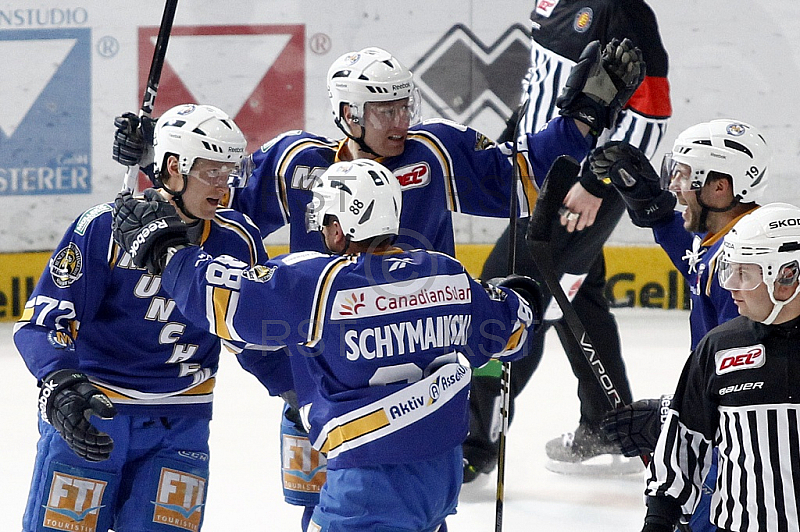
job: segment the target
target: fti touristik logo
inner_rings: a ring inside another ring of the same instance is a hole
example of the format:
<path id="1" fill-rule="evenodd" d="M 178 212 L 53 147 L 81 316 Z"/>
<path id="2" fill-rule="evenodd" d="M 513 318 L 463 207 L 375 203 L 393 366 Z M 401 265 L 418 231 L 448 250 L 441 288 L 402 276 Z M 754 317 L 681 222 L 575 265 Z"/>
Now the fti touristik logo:
<path id="1" fill-rule="evenodd" d="M 64 531 L 73 531 L 77 530 L 94 531 L 97 527 L 100 510 L 103 506 L 102 499 L 107 483 L 103 481 L 73 475 L 61 472 L 54 472 L 51 483 L 43 518 L 43 525 L 48 529 Z"/>
<path id="2" fill-rule="evenodd" d="M 158 486 L 156 499 L 153 503 L 154 507 L 153 522 L 160 523 L 195 532 L 199 530 L 204 506 L 206 480 L 199 476 L 165 467 L 162 467 Z"/>

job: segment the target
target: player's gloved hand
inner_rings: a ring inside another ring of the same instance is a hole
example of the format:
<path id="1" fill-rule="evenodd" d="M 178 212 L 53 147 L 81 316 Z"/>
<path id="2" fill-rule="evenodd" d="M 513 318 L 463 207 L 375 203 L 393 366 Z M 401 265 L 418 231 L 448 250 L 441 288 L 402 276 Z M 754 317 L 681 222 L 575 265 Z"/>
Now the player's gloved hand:
<path id="1" fill-rule="evenodd" d="M 618 114 L 644 79 L 646 70 L 641 51 L 628 39 L 621 41 L 614 39 L 602 48 L 599 41 L 590 42 L 584 49 L 577 63 L 572 69 L 562 92 L 556 101 L 562 116 L 573 118 L 590 126 L 591 133 L 596 136 L 600 134 L 604 128 L 609 129 L 615 125 Z"/>
<path id="2" fill-rule="evenodd" d="M 112 232 L 115 241 L 130 254 L 132 260 L 137 267 L 145 267 L 151 274 L 160 275 L 165 267 L 169 248 L 180 248 L 191 245 L 187 235 L 188 228 L 178 215 L 176 209 L 169 203 L 154 189 L 146 189 L 143 197 L 135 197 L 129 192 L 122 192 L 117 195 L 113 212 Z"/>
<path id="3" fill-rule="evenodd" d="M 89 461 L 96 462 L 108 459 L 113 448 L 113 441 L 108 434 L 98 431 L 90 422 L 90 417 L 94 415 L 106 419 L 112 418 L 116 413 L 116 409 L 107 396 L 90 383 L 86 375 L 76 370 L 58 370 L 45 377 L 42 382 L 38 399 L 39 409 L 43 420 L 54 427 L 73 451 L 79 456 Z"/>
<path id="4" fill-rule="evenodd" d="M 147 116 L 140 117 L 133 113 L 127 112 L 122 115 L 115 117 L 114 124 L 116 129 L 114 139 L 112 156 L 114 160 L 126 166 L 138 165 L 152 180 L 154 172 L 154 157 L 153 142 L 156 120 Z"/>
<path id="5" fill-rule="evenodd" d="M 594 150 L 589 156 L 589 164 L 593 173 L 601 180 L 608 180 L 620 193 L 633 223 L 640 227 L 654 227 L 672 219 L 676 200 L 673 194 L 661 188 L 659 176 L 653 168 L 644 153 L 637 148 L 624 142 L 614 141 Z"/>
<path id="6" fill-rule="evenodd" d="M 497 280 L 496 286 L 508 288 L 512 290 L 528 303 L 533 313 L 533 333 L 539 332 L 543 323 L 543 297 L 541 288 L 538 282 L 531 278 L 523 275 L 513 274 L 505 278 Z"/>
<path id="7" fill-rule="evenodd" d="M 642 456 L 653 452 L 660 434 L 662 425 L 673 396 L 669 395 L 658 399 L 646 399 L 637 401 L 607 413 L 601 423 L 601 429 L 609 440 L 617 444 L 624 455 L 630 457 Z"/>
<path id="8" fill-rule="evenodd" d="M 663 523 L 650 522 L 645 524 L 641 532 L 672 532 L 676 529 L 674 526 Z"/>

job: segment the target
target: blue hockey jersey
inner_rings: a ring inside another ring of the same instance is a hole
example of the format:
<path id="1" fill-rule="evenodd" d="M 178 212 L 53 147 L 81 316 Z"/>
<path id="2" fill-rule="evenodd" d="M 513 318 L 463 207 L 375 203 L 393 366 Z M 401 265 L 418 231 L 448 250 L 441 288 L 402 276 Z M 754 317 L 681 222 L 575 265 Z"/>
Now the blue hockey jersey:
<path id="1" fill-rule="evenodd" d="M 25 307 L 23 315 L 14 330 L 14 341 L 30 371 L 38 380 L 57 369 L 77 369 L 86 373 L 94 384 L 109 396 L 120 413 L 146 415 L 177 415 L 210 417 L 215 376 L 223 345 L 219 338 L 188 321 L 176 308 L 175 303 L 161 287 L 162 279 L 134 266 L 128 256 L 112 239 L 112 204 L 102 204 L 85 211 L 67 230 Z M 212 220 L 202 221 L 201 245 L 211 253 L 227 253 L 251 265 L 268 260 L 257 229 L 246 216 L 232 210 L 220 210 Z M 226 345 L 234 353 L 242 346 Z"/>
<path id="2" fill-rule="evenodd" d="M 691 350 L 695 348 L 700 340 L 713 328 L 738 316 L 738 310 L 729 292 L 720 286 L 717 275 L 717 261 L 722 251 L 722 242 L 725 235 L 744 214 L 734 219 L 719 232 L 702 235 L 694 234 L 685 230 L 681 213 L 676 211 L 671 221 L 652 229 L 656 241 L 665 251 L 678 271 L 682 274 L 689 286 L 691 293 L 691 316 L 690 320 L 691 338 Z"/>
<path id="3" fill-rule="evenodd" d="M 172 296 L 183 313 L 191 320 L 226 339 L 269 345 L 296 344 L 302 346 L 296 356 L 312 379 L 297 386 L 300 403 L 310 403 L 310 437 L 315 448 L 326 453 L 331 468 L 416 461 L 436 456 L 459 445 L 467 435 L 469 366 L 481 366 L 493 357 L 511 360 L 521 357 L 533 316 L 530 308 L 512 292 L 493 288 L 486 289 L 469 277 L 461 264 L 445 254 L 422 251 L 332 256 L 314 252 L 292 253 L 253 267 L 227 256 L 214 258 L 197 247 L 178 251 L 163 273 L 164 287 Z"/>
<path id="4" fill-rule="evenodd" d="M 454 255 L 455 247 L 451 212 L 493 217 L 509 217 L 512 176 L 511 143 L 497 145 L 474 129 L 444 120 L 430 120 L 409 128 L 403 155 L 377 159 L 395 174 L 403 189 L 403 207 L 397 244 L 406 249 L 431 249 Z M 307 234 L 303 223 L 307 205 L 311 200 L 310 186 L 330 165 L 339 160 L 338 154 L 343 142 L 300 131 L 292 131 L 276 137 L 252 155 L 256 167 L 245 188 L 232 191 L 232 207 L 252 217 L 264 236 L 291 222 L 290 237 L 291 251 L 324 250 L 319 234 Z M 594 143 L 592 139 L 583 137 L 573 120 L 557 117 L 540 131 L 521 139 L 518 158 L 523 178 L 517 190 L 520 217 L 528 216 L 536 199 L 538 186 L 542 183 L 552 163 L 559 155 L 568 154 L 581 161 Z"/>

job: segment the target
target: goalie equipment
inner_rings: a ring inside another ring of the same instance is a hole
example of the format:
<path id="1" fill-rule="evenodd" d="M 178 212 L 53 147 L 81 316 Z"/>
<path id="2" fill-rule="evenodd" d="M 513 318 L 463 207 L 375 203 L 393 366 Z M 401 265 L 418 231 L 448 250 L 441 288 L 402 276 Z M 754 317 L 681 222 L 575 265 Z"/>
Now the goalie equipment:
<path id="1" fill-rule="evenodd" d="M 88 461 L 96 462 L 108 459 L 113 448 L 113 441 L 108 434 L 98 431 L 90 422 L 91 415 L 95 415 L 101 418 L 109 419 L 116 415 L 116 409 L 107 396 L 90 383 L 86 375 L 78 371 L 65 369 L 51 373 L 43 379 L 38 399 L 39 408 L 42 419 L 53 426 L 72 450 L 79 456 Z"/>
<path id="2" fill-rule="evenodd" d="M 639 400 L 615 410 L 608 412 L 601 423 L 601 428 L 607 439 L 617 444 L 624 455 L 628 457 L 638 457 L 653 452 L 671 404 L 672 395 L 667 395 L 657 399 L 649 399 Z"/>
<path id="3" fill-rule="evenodd" d="M 642 151 L 635 147 L 623 142 L 615 141 L 593 151 L 589 156 L 589 165 L 599 181 L 609 181 L 620 193 L 633 223 L 638 226 L 651 228 L 671 220 L 673 216 L 676 199 L 672 193 L 662 190 L 659 177 Z"/>
<path id="4" fill-rule="evenodd" d="M 146 189 L 143 198 L 134 197 L 131 192 L 122 192 L 117 195 L 113 212 L 112 230 L 114 239 L 123 249 L 129 253 L 133 262 L 137 267 L 144 268 L 151 274 L 160 275 L 166 265 L 169 248 L 179 249 L 190 244 L 187 234 L 188 228 L 178 215 L 174 207 L 169 203 L 154 189 Z"/>
<path id="5" fill-rule="evenodd" d="M 645 78 L 645 65 L 641 51 L 627 38 L 621 42 L 617 39 L 613 39 L 603 49 L 599 41 L 593 41 L 586 46 L 576 64 L 572 69 L 562 92 L 556 101 L 562 116 L 573 118 L 588 125 L 593 136 L 598 136 L 604 129 L 610 129 L 615 125 L 618 114 Z"/>

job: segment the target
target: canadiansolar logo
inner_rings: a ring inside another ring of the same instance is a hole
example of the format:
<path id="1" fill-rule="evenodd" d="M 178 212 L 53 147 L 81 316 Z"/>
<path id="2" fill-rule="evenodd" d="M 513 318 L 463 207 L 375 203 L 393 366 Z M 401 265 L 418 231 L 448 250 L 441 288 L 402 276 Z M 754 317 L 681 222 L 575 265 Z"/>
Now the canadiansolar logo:
<path id="1" fill-rule="evenodd" d="M 87 28 L 59 29 L 0 30 L 0 54 L 3 58 L 4 75 L 0 77 L 0 93 L 4 102 L 0 106 L 0 195 L 91 194 L 91 30 Z"/>
<path id="2" fill-rule="evenodd" d="M 467 125 L 485 113 L 493 115 L 496 122 L 504 123 L 520 102 L 520 82 L 524 76 L 530 61 L 530 35 L 527 29 L 519 23 L 511 26 L 493 44 L 487 45 L 465 26 L 459 24 L 452 27 L 412 68 L 417 83 L 427 104 L 431 105 L 439 115 Z"/>

